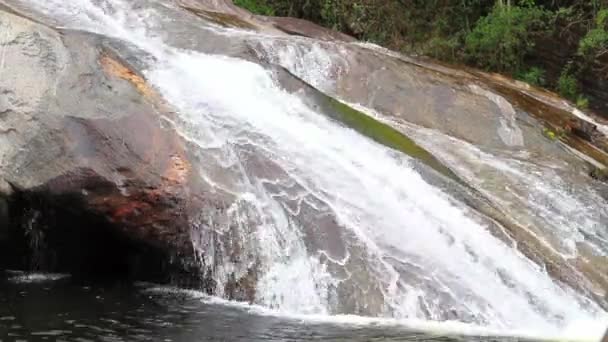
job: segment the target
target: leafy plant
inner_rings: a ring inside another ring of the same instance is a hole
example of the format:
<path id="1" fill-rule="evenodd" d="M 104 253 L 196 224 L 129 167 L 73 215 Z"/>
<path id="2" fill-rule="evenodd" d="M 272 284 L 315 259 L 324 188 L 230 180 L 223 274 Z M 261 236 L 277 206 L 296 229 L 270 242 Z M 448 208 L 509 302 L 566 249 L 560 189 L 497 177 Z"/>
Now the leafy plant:
<path id="1" fill-rule="evenodd" d="M 543 135 L 548 138 L 548 139 L 553 140 L 557 139 L 557 134 L 552 130 L 548 128 L 543 128 Z"/>
<path id="2" fill-rule="evenodd" d="M 546 23 L 549 13 L 540 7 L 529 4 L 525 6 L 512 6 L 496 5 L 489 14 L 478 21 L 473 29 L 466 37 L 465 42 L 467 55 L 475 64 L 488 69 L 499 71 L 516 72 L 523 66 L 524 58 L 533 48 L 535 44 L 533 38 L 538 34 L 545 31 L 547 27 Z"/>
<path id="3" fill-rule="evenodd" d="M 605 29 L 608 24 L 608 9 L 603 9 L 598 12 L 595 19 L 595 26 L 580 40 L 578 50 L 579 55 L 581 55 L 587 58 L 594 58 L 597 54 L 608 50 L 608 31 Z"/>
<path id="4" fill-rule="evenodd" d="M 588 109 L 589 105 L 589 99 L 586 97 L 582 95 L 578 95 L 576 102 L 576 106 L 581 109 Z"/>
<path id="5" fill-rule="evenodd" d="M 274 9 L 263 0 L 234 0 L 233 3 L 238 6 L 248 10 L 253 13 L 261 15 L 271 16 L 275 15 Z"/>
<path id="6" fill-rule="evenodd" d="M 457 37 L 448 38 L 444 38 L 436 36 L 430 39 L 424 49 L 425 54 L 432 56 L 432 57 L 452 62 L 457 61 L 458 57 L 458 50 L 460 46 L 460 43 Z"/>
<path id="7" fill-rule="evenodd" d="M 589 99 L 580 93 L 579 84 L 576 76 L 572 73 L 570 64 L 563 69 L 563 70 L 558 80 L 557 89 L 560 95 L 574 102 L 578 108 L 585 109 L 589 108 Z"/>
<path id="8" fill-rule="evenodd" d="M 542 132 L 544 136 L 550 140 L 555 140 L 562 139 L 566 134 L 565 130 L 560 129 L 554 130 L 550 128 L 545 127 Z"/>
<path id="9" fill-rule="evenodd" d="M 324 21 L 326 25 L 336 30 L 342 30 L 342 24 L 340 18 L 340 12 L 338 6 L 337 0 L 324 0 L 321 10 L 321 16 Z"/>
<path id="10" fill-rule="evenodd" d="M 545 86 L 545 70 L 537 67 L 532 67 L 525 72 L 516 74 L 516 78 L 527 83 L 531 85 L 538 86 Z"/>
<path id="11" fill-rule="evenodd" d="M 571 66 L 566 66 L 563 70 L 558 80 L 557 87 L 559 94 L 568 99 L 575 101 L 579 96 L 578 82 L 575 76 L 571 72 Z"/>

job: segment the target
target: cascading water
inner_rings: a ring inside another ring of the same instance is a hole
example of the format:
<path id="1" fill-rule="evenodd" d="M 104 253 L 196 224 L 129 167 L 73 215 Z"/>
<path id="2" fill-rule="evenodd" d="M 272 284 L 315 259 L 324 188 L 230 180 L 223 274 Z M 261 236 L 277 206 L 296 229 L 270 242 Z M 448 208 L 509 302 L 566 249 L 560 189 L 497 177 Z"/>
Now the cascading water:
<path id="1" fill-rule="evenodd" d="M 529 152 L 486 151 L 464 141 L 431 129 L 425 129 L 404 121 L 388 118 L 370 108 L 355 103 L 350 105 L 370 115 L 397 127 L 436 155 L 469 182 L 502 205 L 507 207 L 530 227 L 543 239 L 551 239 L 551 246 L 567 258 L 575 258 L 577 254 L 576 244 L 583 243 L 604 256 L 608 251 L 608 237 L 603 223 L 608 220 L 608 202 L 590 185 L 560 174 L 564 162 L 547 160 L 543 164 L 530 162 Z M 259 49 L 264 58 L 286 68 L 316 87 L 338 96 L 334 79 L 348 68 L 349 60 L 348 52 L 338 46 L 332 49 L 336 56 L 332 60 L 324 51 L 329 44 L 300 39 L 291 44 L 285 39 L 259 41 Z M 468 88 L 473 93 L 487 98 L 496 105 L 503 116 L 496 133 L 507 146 L 524 146 L 522 133 L 517 123 L 515 110 L 506 99 L 471 83 Z M 359 44 L 363 47 L 398 59 L 397 54 L 370 44 Z M 606 129 L 591 118 L 584 118 L 597 125 L 600 131 Z"/>
<path id="2" fill-rule="evenodd" d="M 260 65 L 245 60 L 176 48 L 162 36 L 163 11 L 144 2 L 129 3 L 121 0 L 23 1 L 19 5 L 42 13 L 64 27 L 87 30 L 126 41 L 144 51 L 149 68 L 145 72 L 146 77 L 178 112 L 178 119 L 173 123 L 192 145 L 202 162 L 199 169 L 212 191 L 223 194 L 224 206 L 214 213 L 204 212 L 193 228 L 192 239 L 203 264 L 212 269 L 217 295 L 228 296 L 225 284 L 232 278 L 247 278 L 255 283 L 255 303 L 287 313 L 310 314 L 355 314 L 385 317 L 439 320 L 457 320 L 500 328 L 550 331 L 579 320 L 593 321 L 605 314 L 597 305 L 568 287 L 551 279 L 544 269 L 490 233 L 483 220 L 464 204 L 425 181 L 413 168 L 409 157 L 378 144 L 332 121 L 304 103 L 298 96 L 282 89 L 272 73 Z M 331 75 L 330 71 L 312 67 L 312 73 L 303 78 L 312 83 Z M 237 37 L 252 34 L 226 29 L 222 34 Z M 173 8 L 170 4 L 149 0 L 150 4 L 164 8 Z M 238 248 L 239 258 L 233 257 L 231 248 Z M 289 46 L 289 39 L 282 37 L 282 43 Z M 200 34 L 205 34 L 209 28 L 201 27 Z"/>

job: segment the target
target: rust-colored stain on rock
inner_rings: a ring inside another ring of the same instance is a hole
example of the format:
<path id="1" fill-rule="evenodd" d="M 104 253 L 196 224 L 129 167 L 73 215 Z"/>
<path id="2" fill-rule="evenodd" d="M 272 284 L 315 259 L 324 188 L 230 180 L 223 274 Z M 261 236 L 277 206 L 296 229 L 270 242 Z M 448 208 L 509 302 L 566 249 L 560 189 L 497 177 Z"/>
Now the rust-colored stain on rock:
<path id="1" fill-rule="evenodd" d="M 95 124 L 110 132 L 119 132 L 126 135 L 119 135 L 115 138 L 124 137 L 120 144 L 114 147 L 123 152 L 127 159 L 115 170 L 123 176 L 127 177 L 125 191 L 118 191 L 100 196 L 90 195 L 89 200 L 90 206 L 103 213 L 113 222 L 119 224 L 122 230 L 137 239 L 141 239 L 158 244 L 172 243 L 180 246 L 184 243 L 187 215 L 185 211 L 190 200 L 189 195 L 192 167 L 188 159 L 183 143 L 173 130 L 163 128 L 151 113 L 141 112 L 121 117 L 118 127 L 97 122 Z M 118 78 L 129 82 L 141 96 L 153 105 L 155 110 L 170 116 L 173 112 L 169 105 L 165 103 L 155 89 L 149 85 L 145 79 L 121 60 L 106 52 L 98 58 L 104 73 L 110 77 Z"/>
<path id="2" fill-rule="evenodd" d="M 106 74 L 121 78 L 129 82 L 134 85 L 137 90 L 145 97 L 149 99 L 155 99 L 158 97 L 155 91 L 149 86 L 144 78 L 134 72 L 126 66 L 120 62 L 114 59 L 107 55 L 101 55 L 100 62 L 102 67 Z"/>
<path id="3" fill-rule="evenodd" d="M 127 203 L 122 206 L 117 208 L 113 213 L 113 217 L 116 221 L 120 221 L 139 212 L 144 212 L 152 208 L 146 203 L 133 201 Z"/>
<path id="4" fill-rule="evenodd" d="M 190 173 L 191 167 L 189 162 L 183 156 L 175 154 L 170 159 L 170 164 L 167 169 L 164 175 L 165 181 L 173 185 L 181 185 L 185 183 Z"/>

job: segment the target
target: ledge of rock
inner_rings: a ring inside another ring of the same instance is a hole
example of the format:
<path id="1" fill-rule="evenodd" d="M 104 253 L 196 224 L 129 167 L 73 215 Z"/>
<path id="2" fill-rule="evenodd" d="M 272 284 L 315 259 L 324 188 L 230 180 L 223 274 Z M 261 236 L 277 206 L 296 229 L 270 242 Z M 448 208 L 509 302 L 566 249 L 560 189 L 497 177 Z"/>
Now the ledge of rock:
<path id="1" fill-rule="evenodd" d="M 273 26 L 288 34 L 301 36 L 330 41 L 356 42 L 356 39 L 340 32 L 331 30 L 306 20 L 288 17 L 264 17 L 258 16 L 259 19 L 273 24 Z"/>
<path id="2" fill-rule="evenodd" d="M 4 33 L 0 43 L 6 65 L 19 66 L 4 68 L 0 84 L 0 242 L 0 267 L 27 268 L 61 272 L 98 273 L 100 268 L 136 273 L 146 273 L 168 278 L 168 273 L 156 274 L 172 266 L 177 273 L 188 270 L 193 254 L 188 227 L 202 206 L 202 194 L 193 192 L 199 179 L 191 170 L 187 153 L 179 134 L 163 122 L 163 117 L 170 114 L 152 88 L 119 57 L 126 48 L 118 43 L 94 35 L 68 31 L 60 32 L 15 15 L 0 11 L 0 29 Z"/>

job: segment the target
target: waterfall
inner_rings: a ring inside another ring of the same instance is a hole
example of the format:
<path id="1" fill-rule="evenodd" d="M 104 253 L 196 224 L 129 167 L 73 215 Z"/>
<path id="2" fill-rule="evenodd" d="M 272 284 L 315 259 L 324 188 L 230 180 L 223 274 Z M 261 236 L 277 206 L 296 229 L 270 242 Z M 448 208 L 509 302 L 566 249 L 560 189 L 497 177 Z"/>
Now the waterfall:
<path id="1" fill-rule="evenodd" d="M 214 212 L 204 211 L 193 226 L 192 241 L 200 253 L 201 262 L 209 268 L 216 283 L 216 295 L 227 296 L 226 284 L 235 278 L 255 282 L 255 303 L 287 313 L 310 314 L 353 314 L 384 317 L 438 320 L 458 320 L 495 327 L 552 331 L 576 321 L 591 321 L 606 313 L 590 300 L 552 279 L 544 269 L 506 243 L 493 236 L 483 220 L 461 201 L 426 181 L 413 166 L 411 158 L 381 145 L 329 119 L 305 103 L 299 95 L 287 92 L 263 65 L 240 59 L 172 46 L 162 32 L 163 10 L 175 9 L 166 1 L 89 0 L 18 0 L 20 5 L 48 16 L 60 26 L 90 31 L 122 40 L 144 51 L 148 69 L 144 71 L 146 78 L 179 113 L 173 124 L 190 144 L 201 161 L 197 167 L 212 192 L 222 194 L 223 206 Z M 310 82 L 327 81 L 332 71 L 318 64 L 305 79 Z M 221 32 L 229 38 L 252 34 L 232 29 Z M 231 247 L 238 249 L 238 257 L 231 256 Z M 282 44 L 290 45 L 290 39 L 282 37 Z M 331 60 L 331 54 L 322 54 L 323 58 Z M 199 35 L 209 34 L 202 27 Z M 323 44 L 314 47 L 322 52 Z"/>

